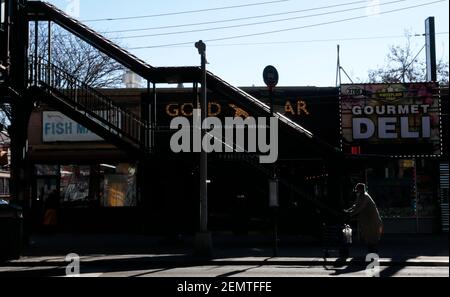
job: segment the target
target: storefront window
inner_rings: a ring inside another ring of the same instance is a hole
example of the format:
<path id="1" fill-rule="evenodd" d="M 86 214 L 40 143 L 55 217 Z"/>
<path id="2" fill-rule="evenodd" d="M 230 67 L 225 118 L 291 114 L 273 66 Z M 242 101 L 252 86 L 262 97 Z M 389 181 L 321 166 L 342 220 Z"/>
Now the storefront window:
<path id="1" fill-rule="evenodd" d="M 129 164 L 122 164 L 114 165 L 102 164 L 103 182 L 103 192 L 101 192 L 101 205 L 105 207 L 127 207 L 136 206 L 136 171 L 135 167 Z"/>
<path id="2" fill-rule="evenodd" d="M 60 172 L 60 170 L 59 166 L 51 165 L 36 165 L 35 167 L 35 171 L 37 176 L 59 176 Z"/>
<path id="3" fill-rule="evenodd" d="M 37 177 L 36 182 L 36 200 L 38 201 L 45 202 L 50 194 L 54 191 L 58 191 L 59 187 L 59 183 L 60 167 L 57 165 L 35 165 L 35 173 Z"/>
<path id="4" fill-rule="evenodd" d="M 418 217 L 434 217 L 438 211 L 438 198 L 437 200 L 438 192 L 438 184 L 434 180 L 431 172 L 435 172 L 438 170 L 433 167 L 434 162 L 427 162 L 419 162 L 417 173 L 418 200 Z"/>
<path id="5" fill-rule="evenodd" d="M 425 217 L 434 216 L 436 210 L 432 183 L 432 178 L 430 174 L 431 170 L 420 166 L 419 161 L 415 169 L 415 161 L 411 159 L 392 161 L 386 168 L 370 169 L 367 172 L 369 192 L 373 197 L 379 208 L 381 215 L 386 218 L 398 218 Z M 418 193 L 418 199 L 415 197 Z"/>
<path id="6" fill-rule="evenodd" d="M 367 172 L 369 192 L 373 197 L 379 208 L 381 215 L 386 218 L 391 218 L 412 217 L 416 215 L 415 208 L 416 198 L 415 200 L 414 181 L 414 162 L 407 160 L 398 160 L 390 163 L 386 168 L 370 169 Z"/>
<path id="7" fill-rule="evenodd" d="M 0 177 L 0 197 L 8 197 L 10 193 L 9 188 L 10 179 L 5 177 Z"/>
<path id="8" fill-rule="evenodd" d="M 90 171 L 90 166 L 61 166 L 61 173 L 60 191 L 63 204 L 87 204 L 94 200 L 94 197 L 90 197 L 89 193 Z"/>
<path id="9" fill-rule="evenodd" d="M 43 165 L 35 165 L 36 178 L 37 200 L 45 201 L 50 193 L 56 190 L 60 195 L 60 204 L 62 208 L 81 207 L 131 207 L 136 206 L 136 166 L 125 163 L 119 164 L 83 165 L 63 165 L 59 166 Z"/>

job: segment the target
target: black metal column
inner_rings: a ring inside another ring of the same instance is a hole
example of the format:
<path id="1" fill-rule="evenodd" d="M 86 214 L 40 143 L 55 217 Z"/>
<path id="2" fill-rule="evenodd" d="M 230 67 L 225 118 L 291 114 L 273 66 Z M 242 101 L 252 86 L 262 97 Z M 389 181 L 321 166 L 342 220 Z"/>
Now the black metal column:
<path id="1" fill-rule="evenodd" d="M 10 183 L 11 202 L 22 207 L 24 214 L 24 227 L 23 240 L 28 243 L 29 233 L 29 223 L 30 219 L 29 212 L 31 204 L 31 185 L 30 178 L 32 169 L 30 164 L 26 162 L 26 157 L 28 146 L 28 124 L 31 113 L 33 109 L 33 100 L 27 95 L 28 75 L 28 24 L 26 12 L 26 0 L 8 0 L 9 4 L 9 8 L 7 14 L 8 24 L 8 55 L 9 75 L 8 84 L 14 91 L 17 95 L 11 99 L 11 124 L 8 130 L 10 138 L 11 162 L 10 172 L 11 176 Z"/>
<path id="2" fill-rule="evenodd" d="M 9 130 L 11 141 L 11 189 L 12 199 L 18 203 L 25 206 L 27 187 L 29 182 L 25 178 L 25 171 L 26 167 L 25 160 L 27 148 L 27 136 L 28 122 L 33 106 L 31 98 L 26 98 L 27 79 L 28 69 L 27 55 L 28 45 L 28 24 L 25 9 L 26 0 L 9 0 L 10 7 L 8 16 L 11 20 L 10 29 L 10 58 L 11 56 L 10 86 L 22 96 L 13 98 L 11 106 L 12 110 L 12 114 L 11 125 Z"/>
<path id="3" fill-rule="evenodd" d="M 200 170 L 199 168 L 200 176 L 200 231 L 197 235 L 196 240 L 196 254 L 203 256 L 210 256 L 212 252 L 212 244 L 211 235 L 208 231 L 208 188 L 207 190 L 208 182 L 208 162 L 207 153 L 202 147 L 200 155 Z M 206 45 L 201 41 L 195 44 L 201 57 L 201 68 L 202 72 L 201 81 L 201 100 L 200 104 L 201 110 L 201 124 L 207 118 L 208 114 L 207 89 L 206 58 Z M 201 131 L 201 139 L 204 139 L 206 134 L 206 130 L 202 128 Z"/>
<path id="4" fill-rule="evenodd" d="M 436 18 L 432 17 L 427 18 L 425 23 L 426 37 L 426 53 L 427 75 L 427 80 L 433 82 L 437 81 L 437 70 L 436 51 L 436 47 L 435 24 L 435 19 Z"/>
<path id="5" fill-rule="evenodd" d="M 152 85 L 152 92 L 151 97 L 152 101 L 151 106 L 151 140 L 150 144 L 153 152 L 156 148 L 157 126 L 158 124 L 157 122 L 158 118 L 157 117 L 157 96 L 156 85 L 154 82 Z"/>
<path id="6" fill-rule="evenodd" d="M 151 128 L 152 122 L 151 118 L 152 112 L 151 95 L 150 82 L 148 82 L 147 85 L 147 92 L 141 96 L 141 107 L 140 105 L 141 114 L 140 119 L 145 123 L 145 127 L 142 127 L 140 132 L 141 144 L 141 145 L 145 147 L 143 148 L 149 150 L 151 141 L 151 132 L 149 128 L 150 126 Z"/>

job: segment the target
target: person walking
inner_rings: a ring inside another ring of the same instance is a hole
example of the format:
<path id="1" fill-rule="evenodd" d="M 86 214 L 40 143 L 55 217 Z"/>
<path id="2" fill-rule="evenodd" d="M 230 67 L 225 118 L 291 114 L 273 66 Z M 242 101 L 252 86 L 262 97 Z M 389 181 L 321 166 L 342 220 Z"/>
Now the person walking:
<path id="1" fill-rule="evenodd" d="M 57 190 L 53 190 L 49 195 L 46 201 L 45 202 L 45 211 L 44 215 L 43 224 L 46 228 L 48 232 L 54 232 L 56 229 L 58 222 L 58 218 L 59 200 L 60 198 L 58 194 Z"/>
<path id="2" fill-rule="evenodd" d="M 355 186 L 354 191 L 356 194 L 356 202 L 350 209 L 344 210 L 346 213 L 352 217 L 356 217 L 358 224 L 360 230 L 361 236 L 367 245 L 369 253 L 378 253 L 377 246 L 380 240 L 383 229 L 383 224 L 377 207 L 374 201 L 367 191 L 366 184 L 360 183 Z"/>

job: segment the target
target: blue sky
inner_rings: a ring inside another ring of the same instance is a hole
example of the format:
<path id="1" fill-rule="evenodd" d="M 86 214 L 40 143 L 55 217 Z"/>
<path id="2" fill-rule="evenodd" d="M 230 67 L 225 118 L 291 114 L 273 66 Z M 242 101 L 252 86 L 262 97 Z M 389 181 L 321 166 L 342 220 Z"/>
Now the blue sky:
<path id="1" fill-rule="evenodd" d="M 437 56 L 448 62 L 449 42 L 449 0 L 420 7 L 391 13 L 387 11 L 433 2 L 437 0 L 409 0 L 405 1 L 385 0 L 369 0 L 364 2 L 353 0 L 330 1 L 326 0 L 312 1 L 287 0 L 283 1 L 257 0 L 238 1 L 234 0 L 165 0 L 130 0 L 126 2 L 117 0 L 78 0 L 80 4 L 79 9 L 79 20 L 85 20 L 150 15 L 224 7 L 265 2 L 274 2 L 268 4 L 211 11 L 127 20 L 90 22 L 85 23 L 100 32 L 168 26 L 243 18 L 239 21 L 134 32 L 106 34 L 125 48 L 131 48 L 181 43 L 191 43 L 188 45 L 130 50 L 135 54 L 155 66 L 182 66 L 199 65 L 199 55 L 193 43 L 200 39 L 207 40 L 309 26 L 311 27 L 283 32 L 219 41 L 207 42 L 208 69 L 233 84 L 240 86 L 263 85 L 262 72 L 266 65 L 276 65 L 280 75 L 280 86 L 334 86 L 336 77 L 337 44 L 341 45 L 341 64 L 354 81 L 366 81 L 368 70 L 385 65 L 389 45 L 406 44 L 405 31 L 415 34 L 423 34 L 425 30 L 425 19 L 430 16 L 436 17 L 436 32 L 445 33 L 437 35 Z M 146 35 L 244 24 L 295 17 L 291 20 L 255 25 L 208 31 L 124 39 L 120 38 L 135 35 Z M 303 10 L 353 2 L 354 4 L 323 9 L 262 18 L 244 19 L 250 17 Z M 49 1 L 64 10 L 70 10 L 70 4 L 77 0 L 53 0 Z M 419 51 L 425 42 L 424 37 L 412 37 L 412 44 L 415 52 Z M 317 26 L 311 26 L 360 16 L 364 18 Z M 352 10 L 324 15 L 299 18 L 303 16 L 346 10 Z M 425 51 L 420 56 L 425 58 Z"/>

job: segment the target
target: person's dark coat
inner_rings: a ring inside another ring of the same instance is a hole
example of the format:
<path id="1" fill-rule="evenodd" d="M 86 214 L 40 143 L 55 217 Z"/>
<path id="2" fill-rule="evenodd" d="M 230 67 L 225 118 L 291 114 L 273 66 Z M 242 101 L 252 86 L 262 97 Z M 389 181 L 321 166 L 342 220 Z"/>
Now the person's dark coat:
<path id="1" fill-rule="evenodd" d="M 352 216 L 356 216 L 361 234 L 362 237 L 365 242 L 370 245 L 376 245 L 380 239 L 382 232 L 383 226 L 381 217 L 375 203 L 369 194 L 366 192 L 363 194 L 358 195 L 355 204 L 347 212 Z"/>
<path id="2" fill-rule="evenodd" d="M 59 200 L 59 196 L 57 192 L 53 191 L 48 197 L 46 202 L 45 205 L 45 211 L 44 216 L 43 225 L 48 226 L 56 226 L 58 223 L 58 216 Z"/>

